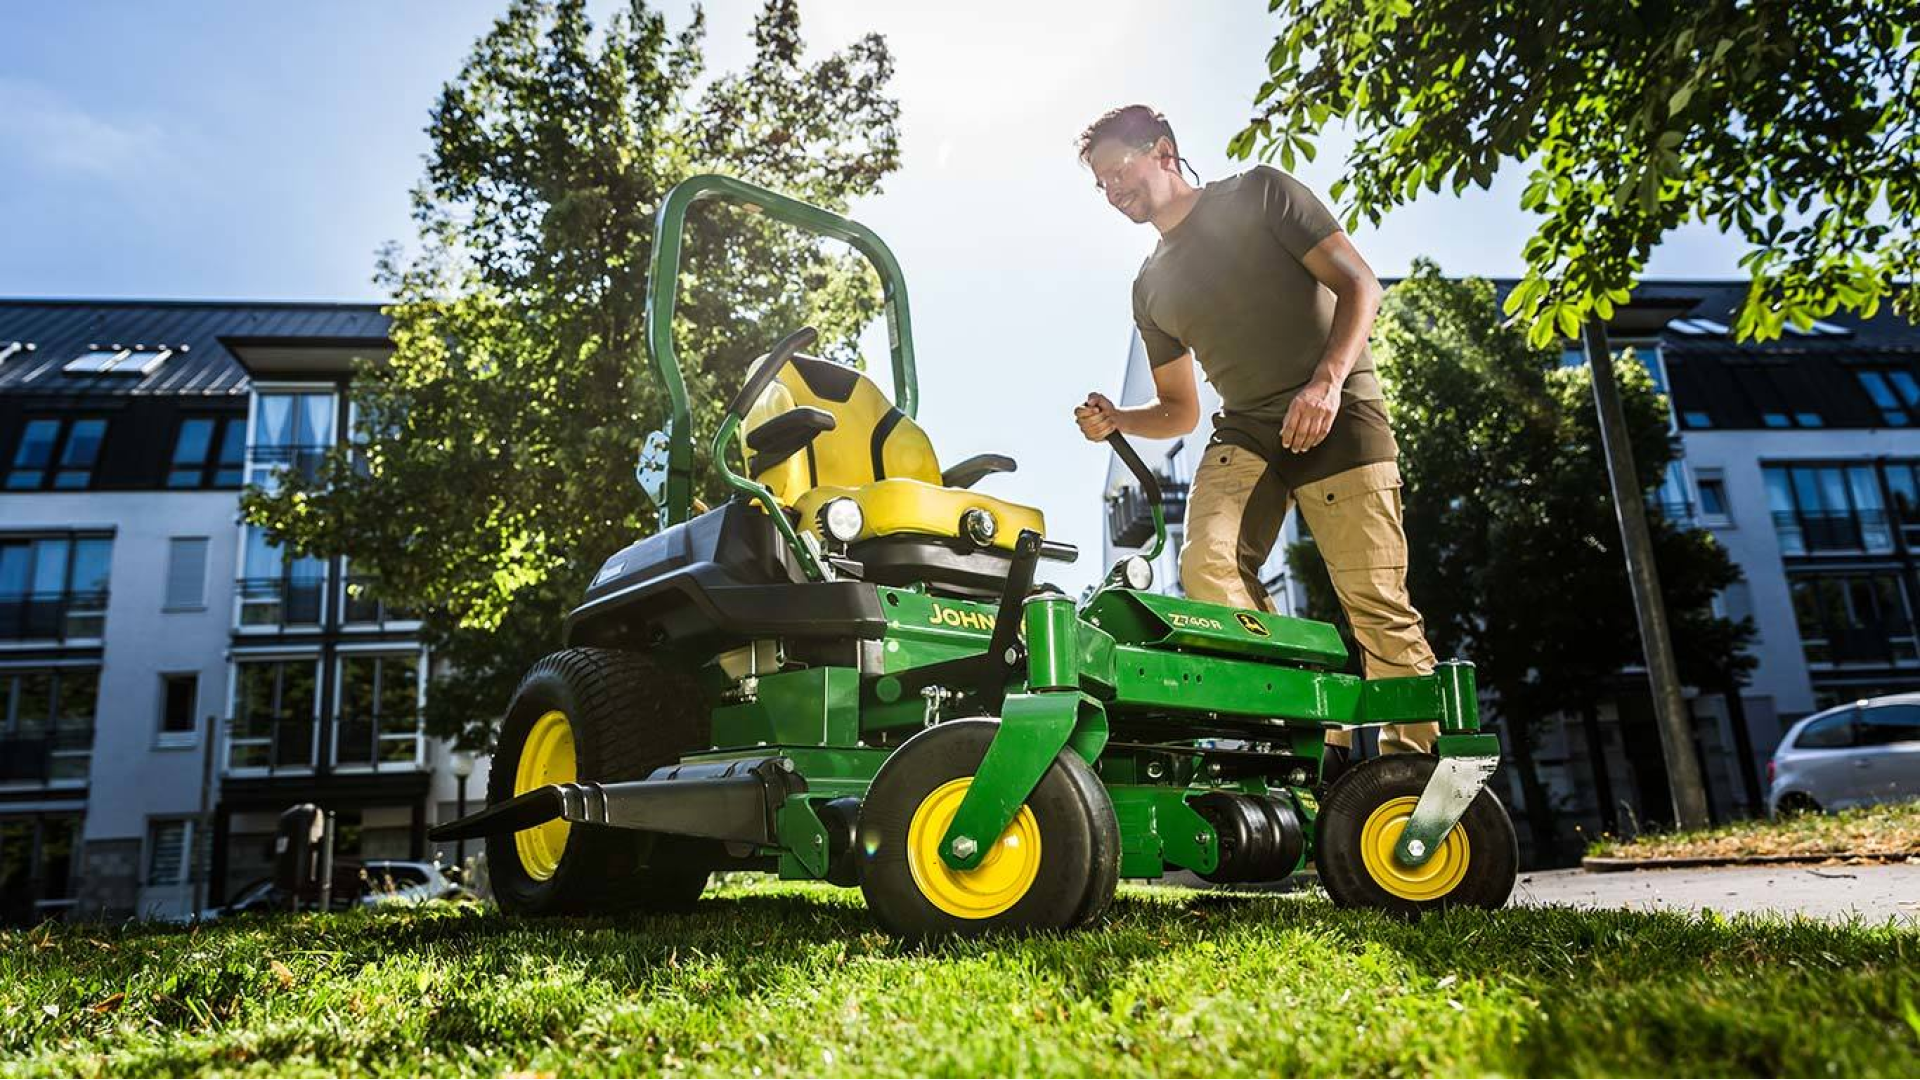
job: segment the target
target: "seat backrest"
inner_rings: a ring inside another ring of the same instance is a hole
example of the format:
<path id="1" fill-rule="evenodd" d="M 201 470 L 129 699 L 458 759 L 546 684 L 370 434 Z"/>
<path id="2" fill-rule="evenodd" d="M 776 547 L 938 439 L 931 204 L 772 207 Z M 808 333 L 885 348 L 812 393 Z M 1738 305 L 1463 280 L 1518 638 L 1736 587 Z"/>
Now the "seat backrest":
<path id="1" fill-rule="evenodd" d="M 814 486 L 855 487 L 885 479 L 914 479 L 937 485 L 942 483 L 937 456 L 925 431 L 898 409 L 872 381 L 854 367 L 804 355 L 796 355 L 750 411 L 745 426 L 747 432 L 793 406 L 813 406 L 833 414 L 837 427 L 816 437 L 809 449 L 758 476 L 783 503 L 789 505 Z"/>

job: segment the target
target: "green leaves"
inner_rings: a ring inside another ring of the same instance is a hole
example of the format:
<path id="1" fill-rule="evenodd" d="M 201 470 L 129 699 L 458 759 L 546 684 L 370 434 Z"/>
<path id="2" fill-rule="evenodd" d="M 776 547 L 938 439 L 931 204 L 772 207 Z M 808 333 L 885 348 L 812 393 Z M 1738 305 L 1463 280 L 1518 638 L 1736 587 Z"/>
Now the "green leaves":
<path id="1" fill-rule="evenodd" d="M 385 255 L 380 280 L 393 296 L 392 361 L 360 372 L 351 389 L 367 424 L 365 473 L 341 456 L 318 483 L 248 493 L 244 511 L 303 551 L 351 556 L 356 573 L 377 573 L 386 600 L 426 611 L 435 654 L 459 675 L 436 680 L 428 699 L 429 728 L 480 742 L 526 666 L 559 643 L 559 624 L 603 559 L 651 530 L 656 518 L 631 476 L 644 433 L 664 422 L 665 403 L 641 342 L 653 211 L 674 182 L 702 170 L 743 175 L 820 205 L 841 209 L 898 167 L 898 104 L 888 95 L 893 58 L 871 35 L 806 65 L 794 0 L 767 0 L 753 26 L 754 55 L 744 70 L 707 77 L 701 61 L 702 17 L 671 34 L 662 15 L 638 3 L 596 30 L 580 0 L 546 4 L 523 0 L 512 5 L 443 88 L 433 110 L 426 170 L 414 196 L 420 255 L 410 263 Z M 715 405 L 735 389 L 749 359 L 794 326 L 820 325 L 824 352 L 852 359 L 857 332 L 879 311 L 878 287 L 864 264 L 747 214 L 703 207 L 690 217 L 675 329 L 699 433 L 711 432 Z"/>
<path id="2" fill-rule="evenodd" d="M 1356 135 L 1340 197 L 1344 219 L 1372 221 L 1426 192 L 1488 185 L 1502 159 L 1528 163 L 1532 171 L 1519 204 L 1539 219 L 1527 256 L 1529 274 L 1554 283 L 1552 291 L 1531 294 L 1514 309 L 1542 341 L 1602 310 L 1601 299 L 1634 283 L 1654 247 L 1675 228 L 1697 220 L 1740 235 L 1755 247 L 1755 304 L 1773 306 L 1740 318 L 1740 333 L 1770 337 L 1790 320 L 1843 308 L 1864 313 L 1887 301 L 1911 318 L 1920 313 L 1920 52 L 1911 45 L 1920 0 L 1766 0 L 1648 7 L 1628 0 L 1545 6 L 1506 0 L 1432 0 L 1416 10 L 1392 0 L 1283 0 L 1273 5 L 1285 29 L 1275 42 L 1255 116 L 1228 146 L 1234 157 L 1301 158 L 1331 121 L 1340 120 Z"/>

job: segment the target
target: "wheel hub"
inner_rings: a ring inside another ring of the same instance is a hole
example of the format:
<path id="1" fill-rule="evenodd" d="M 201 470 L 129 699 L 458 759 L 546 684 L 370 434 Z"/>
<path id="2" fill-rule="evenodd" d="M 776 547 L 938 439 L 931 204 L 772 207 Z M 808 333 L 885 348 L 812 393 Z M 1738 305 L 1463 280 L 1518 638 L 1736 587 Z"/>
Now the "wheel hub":
<path id="1" fill-rule="evenodd" d="M 1395 897 L 1418 902 L 1437 900 L 1451 893 L 1465 878 L 1470 860 L 1470 845 L 1464 828 L 1458 824 L 1448 833 L 1428 860 L 1418 867 L 1407 866 L 1395 857 L 1395 848 L 1411 817 L 1418 800 L 1413 796 L 1402 796 L 1383 803 L 1370 814 L 1363 826 L 1360 845 L 1362 860 L 1370 878 Z"/>
<path id="2" fill-rule="evenodd" d="M 574 737 L 565 712 L 551 709 L 533 724 L 522 747 L 515 775 L 514 795 L 518 796 L 549 784 L 574 782 L 577 776 Z M 570 822 L 555 820 L 515 833 L 516 850 L 523 868 L 530 877 L 543 882 L 556 873 L 570 833 Z"/>
<path id="3" fill-rule="evenodd" d="M 987 919 L 1010 909 L 1026 895 L 1037 876 L 1042 857 L 1039 825 L 1031 809 L 1023 804 L 1013 821 L 988 850 L 977 868 L 955 871 L 941 859 L 940 844 L 970 786 L 970 776 L 946 782 L 928 795 L 915 811 L 908 828 L 907 859 L 914 882 L 928 901 L 947 914 L 966 919 Z"/>

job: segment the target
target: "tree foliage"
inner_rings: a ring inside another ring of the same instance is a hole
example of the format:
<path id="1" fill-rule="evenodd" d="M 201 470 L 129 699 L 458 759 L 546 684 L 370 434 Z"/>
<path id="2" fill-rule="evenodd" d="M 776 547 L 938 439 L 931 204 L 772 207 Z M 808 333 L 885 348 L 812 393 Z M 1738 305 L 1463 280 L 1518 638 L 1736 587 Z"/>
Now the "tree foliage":
<path id="1" fill-rule="evenodd" d="M 1529 753 L 1541 721 L 1557 713 L 1574 713 L 1610 694 L 1620 669 L 1643 661 L 1600 440 L 1589 367 L 1563 365 L 1560 350 L 1531 346 L 1522 330 L 1500 321 L 1495 287 L 1483 279 L 1447 280 L 1433 263 L 1421 259 L 1410 277 L 1387 292 L 1371 344 L 1391 406 L 1405 484 L 1405 527 L 1410 546 L 1409 589 L 1437 654 L 1472 659 L 1481 685 L 1495 693 L 1532 809 L 1542 804 Z M 1651 513 L 1649 522 L 1682 677 L 1689 684 L 1717 689 L 1750 669 L 1751 620 L 1732 622 L 1713 614 L 1713 598 L 1742 575 L 1711 534 Z M 1643 365 L 1628 356 L 1615 368 L 1639 478 L 1653 488 L 1674 456 L 1666 404 Z M 1338 609 L 1309 546 L 1288 553 L 1321 618 Z"/>
<path id="2" fill-rule="evenodd" d="M 1281 24 L 1252 121 L 1229 144 L 1235 156 L 1309 160 L 1328 121 L 1343 119 L 1356 135 L 1345 178 L 1331 192 L 1349 203 L 1349 227 L 1446 185 L 1487 187 L 1503 161 L 1526 162 L 1531 172 L 1520 205 L 1542 218 L 1525 249 L 1528 273 L 1506 302 L 1531 325 L 1534 344 L 1575 334 L 1591 313 L 1606 319 L 1626 297 L 1656 243 L 1678 225 L 1701 221 L 1753 244 L 1741 263 L 1756 282 L 1734 328 L 1739 336 L 1770 337 L 1842 308 L 1870 315 L 1886 299 L 1909 318 L 1920 317 L 1920 64 L 1913 33 L 1920 0 L 1705 0 L 1693 4 L 1606 0 L 1567 4 L 1490 0 L 1270 0 Z"/>
<path id="3" fill-rule="evenodd" d="M 315 480 L 285 474 L 271 489 L 248 492 L 244 512 L 297 552 L 350 555 L 356 573 L 376 575 L 383 598 L 425 610 L 441 673 L 429 693 L 428 728 L 481 743 L 527 664 L 559 643 L 559 623 L 603 558 L 653 528 L 656 519 L 631 473 L 641 436 L 664 421 L 666 399 L 647 362 L 641 333 L 654 211 L 676 181 L 709 170 L 740 176 L 835 210 L 873 191 L 898 165 L 897 103 L 887 93 L 893 62 L 883 39 L 870 35 L 812 64 L 805 61 L 795 0 L 767 0 L 753 27 L 754 58 L 743 71 L 706 77 L 700 10 L 677 34 L 640 0 L 596 32 L 581 0 L 516 0 L 445 86 L 432 110 L 425 175 L 413 194 L 418 253 L 384 252 L 377 280 L 392 293 L 392 360 L 359 370 L 350 390 L 358 411 L 352 452 L 335 454 Z M 707 431 L 752 358 L 783 333 L 808 322 L 822 329 L 822 351 L 857 361 L 856 335 L 879 310 L 878 284 L 864 263 L 740 211 L 703 203 L 689 217 L 675 331 L 698 431 Z"/>

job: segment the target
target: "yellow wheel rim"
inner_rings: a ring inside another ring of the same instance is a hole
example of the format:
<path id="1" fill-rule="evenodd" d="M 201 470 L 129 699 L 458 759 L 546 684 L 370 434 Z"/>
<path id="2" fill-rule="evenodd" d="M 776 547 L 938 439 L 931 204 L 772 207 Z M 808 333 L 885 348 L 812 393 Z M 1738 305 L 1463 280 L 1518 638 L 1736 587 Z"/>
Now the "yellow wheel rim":
<path id="1" fill-rule="evenodd" d="M 549 784 L 574 782 L 576 778 L 575 743 L 566 714 L 557 709 L 544 714 L 534 723 L 522 747 L 516 771 L 513 795 L 517 796 Z M 569 836 L 570 822 L 556 820 L 515 833 L 515 845 L 523 868 L 531 878 L 544 881 L 551 878 L 557 870 Z"/>
<path id="2" fill-rule="evenodd" d="M 943 784 L 926 797 L 915 811 L 908 828 L 907 857 L 912 877 L 922 894 L 942 912 L 964 919 L 985 919 L 1007 911 L 1026 895 L 1038 873 L 1042 854 L 1039 828 L 1032 810 L 1023 804 L 1015 818 L 974 870 L 954 871 L 940 858 L 940 844 L 971 784 L 971 778 L 961 778 Z"/>
<path id="3" fill-rule="evenodd" d="M 1438 851 L 1420 867 L 1407 867 L 1394 858 L 1394 850 L 1418 802 L 1414 796 L 1403 796 L 1382 804 L 1369 815 L 1363 827 L 1360 846 L 1364 865 L 1371 879 L 1395 897 L 1417 902 L 1437 900 L 1449 894 L 1464 880 L 1470 860 L 1470 846 L 1464 826 L 1457 824 L 1442 842 Z"/>

